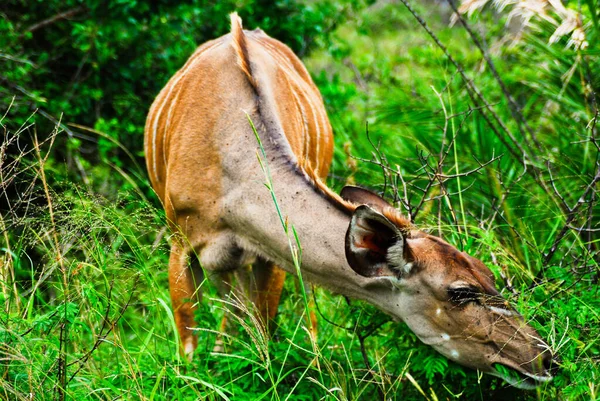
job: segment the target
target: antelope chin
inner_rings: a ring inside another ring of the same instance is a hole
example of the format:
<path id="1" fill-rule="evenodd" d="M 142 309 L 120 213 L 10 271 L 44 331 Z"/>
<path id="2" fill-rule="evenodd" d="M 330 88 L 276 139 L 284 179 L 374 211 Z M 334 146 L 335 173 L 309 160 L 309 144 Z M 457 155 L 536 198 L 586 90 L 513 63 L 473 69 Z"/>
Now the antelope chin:
<path id="1" fill-rule="evenodd" d="M 497 363 L 493 365 L 494 371 L 488 373 L 494 376 L 499 377 L 512 386 L 521 389 L 530 390 L 534 389 L 543 383 L 551 381 L 553 377 L 551 376 L 543 376 L 535 375 L 519 371 L 502 364 Z"/>

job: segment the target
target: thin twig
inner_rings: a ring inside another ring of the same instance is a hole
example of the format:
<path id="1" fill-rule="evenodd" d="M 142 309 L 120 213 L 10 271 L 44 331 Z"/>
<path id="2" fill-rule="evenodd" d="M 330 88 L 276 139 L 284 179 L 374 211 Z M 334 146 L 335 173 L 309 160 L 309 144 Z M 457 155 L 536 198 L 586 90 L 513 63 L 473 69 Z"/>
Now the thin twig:
<path id="1" fill-rule="evenodd" d="M 519 107 L 496 69 L 495 65 L 486 49 L 481 42 L 478 35 L 474 32 L 458 10 L 455 3 L 451 0 L 446 0 L 455 13 L 457 18 L 468 33 L 476 47 L 478 48 L 487 64 L 493 76 L 498 83 L 504 95 L 508 102 L 510 111 L 513 117 L 516 122 L 522 137 L 526 142 L 527 138 L 522 129 L 523 125 L 539 150 L 541 150 L 541 145 L 538 141 L 533 131 L 524 117 Z M 526 143 L 529 147 L 531 146 Z"/>
<path id="2" fill-rule="evenodd" d="M 567 216 L 567 219 L 564 225 L 555 239 L 548 253 L 545 255 L 542 270 L 544 270 L 546 265 L 550 260 L 556 251 L 559 243 L 560 243 L 568 231 L 571 224 L 577 215 L 577 212 L 583 204 L 587 203 L 585 199 L 594 188 L 596 184 L 600 181 L 600 164 L 598 167 L 596 174 L 590 183 L 589 183 L 584 191 L 575 204 L 570 210 Z"/>
<path id="3" fill-rule="evenodd" d="M 101 327 L 100 333 L 91 349 L 80 358 L 75 361 L 71 362 L 68 366 L 76 363 L 80 363 L 78 367 L 68 380 L 67 384 L 72 381 L 77 374 L 83 367 L 92 354 L 100 345 L 112 331 L 118 322 L 122 317 L 130 304 L 134 294 L 140 275 L 137 275 L 130 291 L 130 295 L 126 303 L 121 308 L 117 317 L 108 324 L 108 316 L 110 309 L 110 304 L 107 310 L 104 319 L 102 329 Z M 113 285 L 112 281 L 109 291 L 109 297 Z M 106 325 L 108 327 L 106 332 L 102 333 Z"/>
<path id="4" fill-rule="evenodd" d="M 493 116 L 495 121 L 499 124 L 510 139 L 513 145 L 519 150 L 520 154 L 516 152 L 513 148 L 500 133 L 485 113 L 481 113 L 488 125 L 494 133 L 514 156 L 519 160 L 523 157 L 529 161 L 528 155 L 517 140 L 502 122 L 497 114 L 492 110 L 491 106 L 486 100 L 470 78 L 468 78 L 461 64 L 454 59 L 446 47 L 429 27 L 419 14 L 415 11 L 407 0 L 400 0 L 411 14 L 428 34 L 448 59 L 455 67 L 466 84 L 471 98 L 476 104 L 477 108 L 482 103 L 487 111 Z"/>
<path id="5" fill-rule="evenodd" d="M 32 25 L 23 31 L 24 33 L 29 32 L 33 32 L 37 30 L 42 28 L 62 19 L 67 19 L 73 17 L 78 14 L 82 12 L 87 11 L 87 7 L 83 6 L 79 6 L 70 10 L 62 12 L 42 21 Z"/>
<path id="6" fill-rule="evenodd" d="M 382 173 L 384 181 L 382 193 L 382 196 L 384 196 L 387 188 L 387 179 L 388 177 L 387 170 L 389 167 L 384 161 L 385 159 L 382 154 L 380 148 L 380 144 L 375 145 L 370 136 L 368 122 L 366 122 L 365 130 L 367 139 L 370 144 L 374 150 L 373 157 L 375 161 L 370 162 L 377 165 L 382 169 Z"/>
<path id="7" fill-rule="evenodd" d="M 376 382 L 374 373 L 372 369 L 371 365 L 369 361 L 364 342 L 367 336 L 364 336 L 359 333 L 356 333 L 360 346 L 362 358 L 366 368 L 374 383 Z M 376 385 L 377 390 L 381 400 L 385 401 L 385 396 L 380 386 Z"/>

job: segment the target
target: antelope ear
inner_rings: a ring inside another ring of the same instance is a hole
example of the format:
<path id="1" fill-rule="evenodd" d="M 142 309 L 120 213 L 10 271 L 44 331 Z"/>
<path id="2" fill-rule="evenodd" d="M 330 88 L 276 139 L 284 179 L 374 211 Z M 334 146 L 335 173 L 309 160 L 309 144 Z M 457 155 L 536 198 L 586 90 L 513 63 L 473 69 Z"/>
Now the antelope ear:
<path id="1" fill-rule="evenodd" d="M 371 206 L 377 210 L 383 210 L 388 207 L 391 207 L 391 205 L 381 197 L 373 192 L 366 189 L 354 186 L 345 186 L 341 191 L 340 195 L 344 200 L 352 202 L 356 204 L 367 205 Z"/>
<path id="2" fill-rule="evenodd" d="M 346 234 L 345 245 L 346 258 L 351 268 L 357 273 L 366 277 L 392 277 L 396 278 L 405 271 L 410 270 L 410 265 L 404 257 L 405 238 L 397 227 L 384 216 L 367 205 L 361 205 L 355 210 Z"/>

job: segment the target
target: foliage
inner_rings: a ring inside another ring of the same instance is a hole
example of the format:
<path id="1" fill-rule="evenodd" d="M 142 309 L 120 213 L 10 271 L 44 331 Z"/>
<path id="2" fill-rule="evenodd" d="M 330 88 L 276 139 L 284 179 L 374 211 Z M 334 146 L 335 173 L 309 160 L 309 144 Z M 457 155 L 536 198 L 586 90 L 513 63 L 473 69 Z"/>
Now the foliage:
<path id="1" fill-rule="evenodd" d="M 451 8 L 425 3 L 416 9 L 466 75 L 468 82 L 407 9 L 399 3 L 325 2 L 139 2 L 115 2 L 44 2 L 44 8 L 16 0 L 0 6 L 0 103 L 8 115 L 0 120 L 4 134 L 0 154 L 2 204 L 0 278 L 4 308 L 0 313 L 0 398 L 11 399 L 41 398 L 158 399 L 345 399 L 585 400 L 598 398 L 600 318 L 598 251 L 598 159 L 597 127 L 600 57 L 597 1 L 566 5 L 581 16 L 588 47 L 567 46 L 568 35 L 551 44 L 557 26 L 535 17 L 515 42 L 503 25 L 510 11 L 476 10 L 465 22 L 475 35 L 471 36 L 459 19 L 449 28 Z M 151 99 L 199 43 L 228 31 L 226 14 L 236 7 L 248 28 L 257 26 L 292 46 L 305 60 L 323 94 L 336 135 L 336 152 L 330 185 L 336 188 L 351 181 L 380 190 L 420 225 L 484 261 L 497 274 L 498 286 L 562 358 L 561 371 L 553 381 L 532 392 L 513 389 L 495 378 L 460 367 L 419 342 L 404 324 L 393 322 L 372 307 L 315 289 L 319 323 L 319 338 L 313 344 L 305 326 L 304 295 L 291 279 L 286 283 L 277 331 L 270 342 L 248 308 L 236 316 L 208 283 L 203 284 L 205 298 L 197 312 L 199 348 L 191 365 L 179 357 L 167 286 L 168 236 L 162 212 L 154 205 L 141 160 L 141 132 Z M 234 322 L 232 335 L 224 337 L 224 352 L 213 352 L 220 320 L 227 315 Z"/>
<path id="2" fill-rule="evenodd" d="M 260 26 L 292 47 L 297 53 L 304 54 L 322 42 L 327 44 L 329 32 L 351 11 L 364 5 L 358 0 L 343 4 L 327 0 L 312 4 L 301 4 L 294 0 L 268 1 L 257 0 L 233 1 L 198 1 L 188 2 L 154 1 L 36 1 L 37 7 L 23 0 L 11 0 L 0 5 L 0 82 L 0 101 L 5 105 L 10 104 L 11 121 L 23 121 L 36 109 L 32 120 L 38 123 L 40 132 L 49 132 L 56 123 L 82 125 L 104 133 L 105 137 L 99 138 L 90 131 L 82 131 L 71 125 L 66 136 L 56 139 L 61 143 L 67 140 L 68 146 L 53 147 L 58 159 L 73 157 L 73 153 L 96 164 L 103 159 L 123 168 L 131 164 L 131 160 L 116 143 L 120 143 L 136 156 L 138 164 L 143 164 L 142 133 L 149 104 L 159 91 L 199 44 L 229 32 L 228 14 L 237 10 L 248 30 Z M 77 172 L 76 165 L 68 168 Z M 82 175 L 80 171 L 71 178 Z"/>

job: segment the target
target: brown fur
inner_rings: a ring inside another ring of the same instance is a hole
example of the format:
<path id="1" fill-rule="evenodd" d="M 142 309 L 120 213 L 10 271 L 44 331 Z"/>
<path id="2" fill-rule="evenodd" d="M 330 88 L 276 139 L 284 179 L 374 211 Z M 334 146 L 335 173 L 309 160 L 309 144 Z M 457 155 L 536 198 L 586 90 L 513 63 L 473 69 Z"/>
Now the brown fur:
<path id="1" fill-rule="evenodd" d="M 243 31 L 239 17 L 235 13 L 231 17 L 231 38 L 223 37 L 203 44 L 171 79 L 155 100 L 150 110 L 146 124 L 145 147 L 147 164 L 151 182 L 164 206 L 169 224 L 179 236 L 174 236 L 169 271 L 169 278 L 176 323 L 182 339 L 182 352 L 186 343 L 192 341 L 195 349 L 195 338 L 187 328 L 193 327 L 194 304 L 185 300 L 195 299 L 198 292 L 197 285 L 187 266 L 191 252 L 199 254 L 226 229 L 219 217 L 219 205 L 223 196 L 219 184 L 223 180 L 218 138 L 211 133 L 217 131 L 223 112 L 233 105 L 219 94 L 230 89 L 223 87 L 224 82 L 211 79 L 216 57 L 222 59 L 221 65 L 236 64 L 242 73 L 219 71 L 230 77 L 228 82 L 237 82 L 238 87 L 244 87 L 244 80 L 255 93 L 265 90 L 256 79 L 250 52 L 263 52 L 263 61 L 273 60 L 266 68 L 272 68 L 279 91 L 268 95 L 274 97 L 275 110 L 300 169 L 309 173 L 317 188 L 322 186 L 323 192 L 331 192 L 320 181 L 327 176 L 333 153 L 333 137 L 320 94 L 303 65 L 287 47 L 259 31 Z M 265 280 L 257 279 L 253 297 L 257 308 L 265 320 L 275 316 L 286 273 L 270 262 L 262 267 Z M 249 104 L 234 104 L 252 114 L 262 105 Z M 190 166 L 202 174 L 201 182 L 189 171 Z M 198 97 L 210 93 L 210 105 Z M 304 117 L 284 118 L 288 115 Z M 233 52 L 224 50 L 229 45 Z M 262 121 L 258 119 L 259 130 Z"/>
<path id="2" fill-rule="evenodd" d="M 302 278 L 352 298 L 363 299 L 407 324 L 420 339 L 455 361 L 494 374 L 494 363 L 502 363 L 539 382 L 551 379 L 547 369 L 550 353 L 538 334 L 513 310 L 500 303 L 491 272 L 483 264 L 441 240 L 417 230 L 398 211 L 377 201 L 378 210 L 342 199 L 324 184 L 334 151 L 332 133 L 321 96 L 303 65 L 288 47 L 259 31 L 244 31 L 236 14 L 232 18 L 232 33 L 202 45 L 161 91 L 151 108 L 146 126 L 145 147 L 150 180 L 165 208 L 168 220 L 174 232 L 169 263 L 169 283 L 176 325 L 181 339 L 181 351 L 190 357 L 197 345 L 194 333 L 194 303 L 200 301 L 200 285 L 205 271 L 224 297 L 230 292 L 232 274 L 249 287 L 247 294 L 265 320 L 275 316 L 285 274 L 275 266 L 295 275 L 297 271 L 290 250 L 290 239 L 282 229 L 279 211 L 288 227 L 294 227 L 302 245 Z M 449 293 L 462 286 L 474 287 L 482 300 L 458 305 Z M 266 156 L 257 163 L 257 140 L 248 122 L 248 117 L 254 122 Z M 278 207 L 276 212 L 272 194 L 264 187 L 266 163 L 269 167 Z M 376 244 L 377 256 L 362 245 L 384 238 Z M 204 270 L 189 264 L 196 259 Z M 254 277 L 239 279 L 248 272 Z"/>

